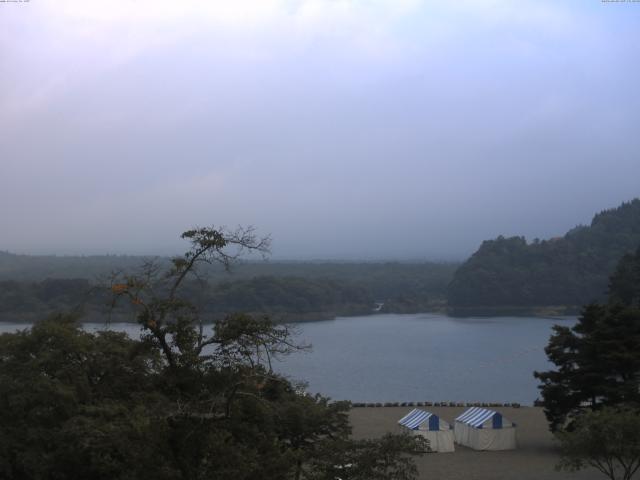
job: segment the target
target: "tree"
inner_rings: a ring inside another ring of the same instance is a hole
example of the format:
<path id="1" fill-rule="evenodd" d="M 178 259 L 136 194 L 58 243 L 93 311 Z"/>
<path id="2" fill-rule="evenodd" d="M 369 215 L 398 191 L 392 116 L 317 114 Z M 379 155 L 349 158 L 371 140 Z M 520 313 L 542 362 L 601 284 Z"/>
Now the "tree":
<path id="1" fill-rule="evenodd" d="M 624 254 L 637 248 L 640 241 L 640 199 L 636 199 L 595 215 L 590 225 L 577 227 L 569 231 L 564 236 L 527 244 L 525 237 L 498 238 L 483 242 L 479 248 L 456 272 L 448 288 L 447 298 L 449 307 L 465 312 L 481 307 L 485 309 L 511 307 L 516 307 L 520 309 L 544 306 L 566 306 L 574 308 L 594 301 L 606 301 L 607 280 Z"/>
<path id="2" fill-rule="evenodd" d="M 560 440 L 562 451 L 562 458 L 558 468 L 575 472 L 588 466 L 594 467 L 612 480 L 630 480 L 635 473 L 640 467 L 640 416 L 636 409 L 604 407 L 602 410 L 586 412 L 576 420 L 573 430 L 561 432 L 557 436 Z"/>
<path id="3" fill-rule="evenodd" d="M 428 440 L 420 436 L 414 436 L 406 433 L 399 435 L 387 434 L 377 440 L 340 441 L 322 442 L 321 449 L 322 454 L 317 456 L 312 464 L 307 477 L 311 480 L 385 480 L 389 479 L 404 480 L 414 479 L 418 472 L 415 464 L 408 454 L 428 451 Z"/>
<path id="4" fill-rule="evenodd" d="M 0 335 L 0 426 L 0 478 L 33 479 L 50 478 L 52 471 L 60 478 L 124 478 L 128 475 L 139 478 L 155 475 L 159 478 L 172 478 L 167 462 L 163 461 L 168 456 L 161 443 L 163 426 L 155 412 L 165 412 L 171 409 L 166 397 L 153 390 L 161 359 L 148 345 L 127 338 L 125 334 L 113 332 L 88 333 L 81 330 L 76 317 L 57 315 L 34 325 L 30 331 Z"/>
<path id="5" fill-rule="evenodd" d="M 110 280 L 110 289 L 113 294 L 113 307 L 120 298 L 127 298 L 137 313 L 137 320 L 147 334 L 145 338 L 160 348 L 169 367 L 175 371 L 183 366 L 192 366 L 191 362 L 199 360 L 203 349 L 217 340 L 204 338 L 202 326 L 202 320 L 194 306 L 180 297 L 180 290 L 188 276 L 197 276 L 197 267 L 203 263 L 219 263 L 228 271 L 234 261 L 246 252 L 258 252 L 264 255 L 269 252 L 270 241 L 269 237 L 257 237 L 253 228 L 239 228 L 234 231 L 230 231 L 213 228 L 197 228 L 184 232 L 180 237 L 189 241 L 190 247 L 183 256 L 174 257 L 171 262 L 171 268 L 166 272 L 154 261 L 145 263 L 136 274 L 114 274 Z M 200 327 L 196 333 L 193 328 L 194 324 Z"/>
<path id="6" fill-rule="evenodd" d="M 137 273 L 115 273 L 108 284 L 114 303 L 125 301 L 134 308 L 143 332 L 140 341 L 112 332 L 89 333 L 82 330 L 76 319 L 60 316 L 37 324 L 29 331 L 0 335 L 0 383 L 4 389 L 0 399 L 0 474 L 15 479 L 114 479 L 174 479 L 231 478 L 235 480 L 323 478 L 327 465 L 356 465 L 363 478 L 376 478 L 373 473 L 385 471 L 388 479 L 407 480 L 415 477 L 415 467 L 407 456 L 417 451 L 417 441 L 388 437 L 363 443 L 349 439 L 348 402 L 331 402 L 326 397 L 301 394 L 294 384 L 272 371 L 272 360 L 305 347 L 295 344 L 288 326 L 274 325 L 268 317 L 234 314 L 215 324 L 211 334 L 205 335 L 199 308 L 180 297 L 187 278 L 197 274 L 197 265 L 216 261 L 226 268 L 244 251 L 268 252 L 268 239 L 258 239 L 250 228 L 231 232 L 210 228 L 198 228 L 182 234 L 191 244 L 185 256 L 174 258 L 168 271 L 154 263 L 145 263 Z"/>
<path id="7" fill-rule="evenodd" d="M 556 370 L 533 373 L 543 383 L 540 387 L 547 418 L 553 431 L 560 430 L 571 424 L 572 419 L 577 418 L 584 409 L 595 409 L 609 405 L 640 405 L 640 310 L 628 293 L 637 291 L 640 276 L 628 275 L 640 265 L 640 249 L 637 254 L 624 256 L 612 278 L 609 305 L 592 304 L 585 307 L 577 324 L 571 328 L 556 326 L 545 350 L 551 362 L 557 366 Z"/>
<path id="8" fill-rule="evenodd" d="M 635 254 L 627 254 L 622 258 L 610 279 L 609 288 L 611 302 L 624 305 L 640 307 L 640 246 Z"/>
<path id="9" fill-rule="evenodd" d="M 597 408 L 601 405 L 615 405 L 623 403 L 640 403 L 639 384 L 640 376 L 640 311 L 617 306 L 609 307 L 594 304 L 586 306 L 577 324 L 573 328 L 554 326 L 554 333 L 545 349 L 550 361 L 557 366 L 556 370 L 544 372 L 535 372 L 535 376 L 543 383 L 540 387 L 547 418 L 553 430 L 561 428 L 583 409 Z"/>

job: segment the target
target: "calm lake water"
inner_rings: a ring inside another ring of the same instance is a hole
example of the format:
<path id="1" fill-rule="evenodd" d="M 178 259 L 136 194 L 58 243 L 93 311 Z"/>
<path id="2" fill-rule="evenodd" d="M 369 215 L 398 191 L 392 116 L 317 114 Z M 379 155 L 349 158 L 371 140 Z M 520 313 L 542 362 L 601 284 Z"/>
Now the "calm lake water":
<path id="1" fill-rule="evenodd" d="M 447 401 L 516 402 L 530 405 L 538 395 L 537 382 L 532 375 L 533 370 L 545 370 L 550 367 L 543 350 L 547 343 L 554 324 L 573 325 L 575 318 L 550 319 L 521 317 L 477 318 L 455 318 L 434 314 L 420 314 L 404 315 L 386 314 L 357 317 L 341 317 L 328 321 L 295 324 L 299 341 L 313 344 L 312 352 L 294 354 L 278 362 L 274 368 L 294 379 L 307 380 L 309 392 L 320 392 L 334 399 L 348 399 L 356 402 L 415 401 Z M 133 324 L 111 323 L 110 328 L 127 332 L 132 336 L 138 335 L 140 328 Z M 24 324 L 0 323 L 0 333 L 25 328 Z M 104 328 L 104 324 L 84 324 L 89 331 Z"/>

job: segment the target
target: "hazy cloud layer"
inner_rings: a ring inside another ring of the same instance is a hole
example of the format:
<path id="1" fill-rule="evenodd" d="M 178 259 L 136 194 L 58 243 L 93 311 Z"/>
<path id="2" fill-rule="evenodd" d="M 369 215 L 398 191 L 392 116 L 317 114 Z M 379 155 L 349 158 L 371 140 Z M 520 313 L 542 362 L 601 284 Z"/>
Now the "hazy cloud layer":
<path id="1" fill-rule="evenodd" d="M 640 195 L 640 3 L 611 4 L 596 0 L 556 1 L 460 0 L 455 2 L 406 0 L 92 1 L 33 0 L 28 3 L 0 3 L 0 250 L 37 253 L 167 253 L 181 250 L 178 233 L 194 224 L 252 224 L 273 235 L 276 258 L 461 258 L 474 250 L 483 238 L 522 233 L 530 238 L 555 236 L 590 218 L 594 212 Z"/>

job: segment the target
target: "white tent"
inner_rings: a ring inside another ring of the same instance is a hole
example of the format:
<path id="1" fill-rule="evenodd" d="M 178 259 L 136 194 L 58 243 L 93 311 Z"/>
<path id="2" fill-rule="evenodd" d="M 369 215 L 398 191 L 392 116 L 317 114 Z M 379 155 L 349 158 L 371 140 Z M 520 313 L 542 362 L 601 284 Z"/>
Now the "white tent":
<path id="1" fill-rule="evenodd" d="M 516 425 L 503 417 L 499 412 L 478 407 L 474 407 L 469 409 L 455 419 L 455 426 L 454 431 L 456 443 L 466 446 L 476 450 L 508 450 L 516 448 Z"/>
<path id="2" fill-rule="evenodd" d="M 398 421 L 399 424 L 408 429 L 414 434 L 422 436 L 428 440 L 430 450 L 437 452 L 454 452 L 454 440 L 453 431 L 448 423 L 432 413 L 418 409 L 414 409 Z"/>

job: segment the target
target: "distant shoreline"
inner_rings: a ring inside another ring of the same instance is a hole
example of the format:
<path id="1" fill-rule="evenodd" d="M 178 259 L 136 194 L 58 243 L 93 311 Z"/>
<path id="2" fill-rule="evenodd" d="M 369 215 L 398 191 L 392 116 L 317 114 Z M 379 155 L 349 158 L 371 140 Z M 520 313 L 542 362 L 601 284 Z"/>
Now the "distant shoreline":
<path id="1" fill-rule="evenodd" d="M 548 318 L 579 315 L 582 307 L 571 305 L 549 305 L 545 306 L 482 306 L 460 307 L 448 307 L 445 312 L 448 316 L 455 317 L 473 317 L 477 316 L 486 317 L 513 316 L 522 316 Z"/>
<path id="2" fill-rule="evenodd" d="M 556 306 L 554 307 L 483 307 L 443 308 L 410 312 L 405 311 L 399 312 L 392 311 L 388 312 L 318 312 L 299 314 L 292 313 L 282 314 L 251 312 L 245 312 L 255 316 L 268 315 L 277 323 L 298 323 L 331 321 L 341 317 L 359 317 L 368 316 L 373 317 L 386 314 L 393 315 L 439 314 L 454 318 L 495 317 L 529 317 L 550 318 L 580 315 L 580 308 L 567 306 Z M 137 323 L 130 313 L 103 314 L 92 312 L 80 316 L 80 322 L 85 323 L 127 323 L 133 325 Z M 58 312 L 52 311 L 33 313 L 12 313 L 0 314 L 0 323 L 32 324 Z M 204 322 L 205 325 L 216 323 L 217 319 L 209 319 Z"/>
<path id="3" fill-rule="evenodd" d="M 561 318 L 568 316 L 575 316 L 580 314 L 580 308 L 571 306 L 514 307 L 508 306 L 504 307 L 472 307 L 427 309 L 416 311 L 347 312 L 316 312 L 300 314 L 292 313 L 276 313 L 244 312 L 256 316 L 269 315 L 277 324 L 333 321 L 341 317 L 358 317 L 367 316 L 372 317 L 388 314 L 399 315 L 438 314 L 454 318 L 517 317 Z M 88 312 L 81 315 L 80 319 L 81 323 L 118 323 L 137 324 L 131 313 L 116 313 L 110 314 L 95 312 Z M 57 312 L 47 311 L 36 313 L 10 313 L 0 314 L 0 323 L 32 324 Z M 204 324 L 213 324 L 224 315 L 218 315 L 214 318 L 204 321 Z"/>

